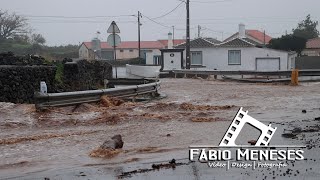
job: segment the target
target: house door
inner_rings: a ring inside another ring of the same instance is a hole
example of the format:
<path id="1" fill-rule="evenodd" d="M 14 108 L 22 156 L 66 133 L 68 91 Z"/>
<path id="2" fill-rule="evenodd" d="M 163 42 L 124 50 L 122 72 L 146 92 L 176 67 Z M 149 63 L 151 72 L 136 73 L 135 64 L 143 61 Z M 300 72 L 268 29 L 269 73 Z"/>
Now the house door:
<path id="1" fill-rule="evenodd" d="M 280 69 L 280 58 L 256 58 L 256 70 L 259 71 L 279 71 Z"/>

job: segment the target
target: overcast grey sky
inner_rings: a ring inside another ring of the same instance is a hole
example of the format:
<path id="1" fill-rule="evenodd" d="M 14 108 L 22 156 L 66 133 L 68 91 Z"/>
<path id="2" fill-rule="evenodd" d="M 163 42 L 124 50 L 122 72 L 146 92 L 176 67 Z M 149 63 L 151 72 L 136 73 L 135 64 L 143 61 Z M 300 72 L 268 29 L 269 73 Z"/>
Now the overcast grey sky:
<path id="1" fill-rule="evenodd" d="M 182 2 L 178 0 L 0 0 L 0 8 L 8 11 L 27 16 L 31 27 L 38 33 L 43 34 L 47 40 L 47 45 L 56 45 L 77 44 L 84 41 L 90 41 L 95 35 L 96 30 L 101 32 L 100 38 L 105 40 L 108 34 L 106 32 L 108 27 L 113 20 L 117 22 L 121 31 L 120 35 L 123 41 L 133 40 L 137 40 L 137 17 L 133 16 L 139 11 L 143 14 L 141 32 L 142 36 L 142 40 L 149 40 L 166 39 L 171 26 L 176 26 L 175 34 L 176 38 L 182 38 L 185 34 L 185 16 L 186 12 L 184 3 L 179 6 L 175 11 L 162 18 L 154 19 L 158 24 L 149 20 L 147 17 L 151 18 L 155 18 L 165 14 L 172 10 Z M 286 33 L 285 31 L 291 32 L 292 28 L 296 27 L 298 22 L 304 19 L 307 14 L 311 14 L 313 20 L 320 20 L 320 1 L 316 0 L 195 0 L 191 1 L 190 5 L 191 11 L 191 34 L 194 38 L 197 33 L 196 26 L 202 25 L 202 36 L 211 37 L 215 37 L 219 39 L 225 38 L 238 31 L 238 23 L 245 23 L 247 29 L 252 29 L 265 30 L 267 34 L 276 37 Z M 46 16 L 60 16 L 58 17 L 44 17 Z"/>

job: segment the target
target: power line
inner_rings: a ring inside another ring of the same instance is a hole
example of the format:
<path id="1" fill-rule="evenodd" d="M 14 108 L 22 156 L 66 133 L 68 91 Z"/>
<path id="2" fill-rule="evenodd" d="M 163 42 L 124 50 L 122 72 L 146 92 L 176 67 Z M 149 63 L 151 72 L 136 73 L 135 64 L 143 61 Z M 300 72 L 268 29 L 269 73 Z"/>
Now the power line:
<path id="1" fill-rule="evenodd" d="M 153 19 L 157 19 L 162 18 L 170 14 L 179 8 L 184 2 L 179 3 L 181 4 L 177 4 L 179 5 L 175 7 L 175 8 L 168 12 L 163 15 L 162 15 L 158 17 L 152 18 Z"/>
<path id="2" fill-rule="evenodd" d="M 142 16 L 153 22 L 159 25 L 164 27 L 172 29 L 171 28 L 170 26 L 167 26 L 154 20 L 151 18 L 141 13 L 139 14 L 144 15 Z"/>
<path id="3" fill-rule="evenodd" d="M 234 0 L 225 0 L 211 1 L 199 1 L 196 0 L 192 1 L 189 2 L 193 3 L 199 3 L 208 4 L 212 4 L 224 2 L 232 1 Z"/>
<path id="4" fill-rule="evenodd" d="M 120 15 L 104 16 L 54 16 L 38 15 L 21 15 L 25 17 L 29 17 L 34 18 L 32 17 L 41 18 L 54 18 L 69 19 L 80 19 L 95 18 L 103 18 L 118 17 L 130 17 L 135 15 Z"/>
<path id="5" fill-rule="evenodd" d="M 38 24 L 38 23 L 40 24 L 44 23 L 42 24 L 51 24 L 68 23 L 72 24 L 77 23 L 88 23 L 97 24 L 106 23 L 106 21 L 88 21 L 84 20 L 76 21 L 60 20 L 34 20 L 30 20 L 31 23 Z M 117 23 L 136 23 L 136 21 L 117 21 Z"/>

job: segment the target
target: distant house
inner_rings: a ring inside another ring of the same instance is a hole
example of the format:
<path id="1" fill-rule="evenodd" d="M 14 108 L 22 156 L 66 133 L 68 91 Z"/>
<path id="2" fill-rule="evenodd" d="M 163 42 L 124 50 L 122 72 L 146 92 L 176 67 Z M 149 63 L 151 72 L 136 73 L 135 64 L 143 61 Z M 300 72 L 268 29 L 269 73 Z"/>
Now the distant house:
<path id="1" fill-rule="evenodd" d="M 270 40 L 271 42 L 272 37 L 266 34 L 265 33 L 258 30 L 246 30 L 244 24 L 239 24 L 239 32 L 236 33 L 224 40 L 224 42 L 229 41 L 236 38 L 240 38 L 238 37 L 245 39 L 250 42 L 254 42 L 254 44 L 261 46 L 269 44 Z M 242 34 L 242 37 L 240 37 L 240 34 Z"/>
<path id="2" fill-rule="evenodd" d="M 160 50 L 157 51 L 149 52 L 146 53 L 146 64 L 159 65 L 160 65 L 161 60 L 161 56 L 162 54 Z M 173 40 L 172 37 L 172 33 L 168 33 L 168 40 L 165 40 L 167 43 L 169 45 L 164 48 L 161 49 L 172 49 L 181 44 L 185 43 L 185 40 Z"/>
<path id="3" fill-rule="evenodd" d="M 319 37 L 317 38 L 311 39 L 307 41 L 306 46 L 306 48 L 304 49 L 302 53 L 303 55 L 312 56 L 320 56 L 320 39 Z"/>
<path id="4" fill-rule="evenodd" d="M 136 58 L 139 56 L 138 45 L 138 41 L 124 41 L 116 48 L 117 54 L 117 59 L 129 59 Z M 168 44 L 168 40 L 158 40 L 156 41 L 141 41 L 140 44 L 141 50 L 141 54 L 142 58 L 146 58 L 146 53 L 149 52 L 156 52 L 154 53 L 160 52 L 160 49 L 164 49 L 167 48 Z M 91 59 L 95 59 L 96 55 L 94 52 L 93 47 L 93 42 L 84 42 L 80 45 L 79 52 L 79 58 Z M 106 42 L 101 42 L 101 59 L 105 59 L 112 60 L 114 59 L 113 51 L 113 47 L 112 47 Z M 174 44 L 180 44 L 184 42 L 184 40 L 179 40 L 179 39 L 174 41 Z"/>
<path id="5" fill-rule="evenodd" d="M 239 31 L 234 38 L 228 38 L 228 40 L 221 42 L 212 39 L 204 38 L 196 38 L 190 42 L 191 50 L 191 68 L 201 70 L 224 70 L 237 71 L 241 70 L 264 71 L 270 71 L 287 70 L 293 68 L 294 64 L 294 60 L 296 56 L 296 53 L 294 53 L 283 51 L 266 48 L 263 47 L 257 37 L 253 39 L 252 37 L 248 36 L 242 25 L 239 26 Z M 176 48 L 185 49 L 185 43 L 176 46 Z M 163 70 L 170 70 L 177 69 L 181 68 L 177 66 L 178 67 L 171 67 Z M 182 68 L 186 68 L 186 62 L 184 57 L 182 61 L 183 66 Z"/>

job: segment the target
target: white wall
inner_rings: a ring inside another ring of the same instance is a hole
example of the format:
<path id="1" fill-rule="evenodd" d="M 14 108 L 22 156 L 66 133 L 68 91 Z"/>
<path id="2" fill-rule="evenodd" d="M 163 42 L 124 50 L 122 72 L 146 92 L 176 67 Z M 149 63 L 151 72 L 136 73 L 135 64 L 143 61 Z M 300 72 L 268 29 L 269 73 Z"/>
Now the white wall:
<path id="1" fill-rule="evenodd" d="M 89 58 L 89 54 L 88 50 L 84 44 L 82 44 L 79 49 L 79 58 L 81 58 L 88 59 Z"/>
<path id="2" fill-rule="evenodd" d="M 287 70 L 288 66 L 288 53 L 283 51 L 279 51 L 265 48 L 258 48 L 254 47 L 242 48 L 224 48 L 218 47 L 220 48 L 192 48 L 191 51 L 202 51 L 203 62 L 203 66 L 207 66 L 205 69 L 201 68 L 203 70 L 211 70 L 215 69 L 220 70 L 228 70 L 232 71 L 243 70 L 256 70 L 256 58 L 280 58 L 280 70 Z M 241 50 L 241 65 L 228 65 L 228 50 Z"/>
<path id="3" fill-rule="evenodd" d="M 159 50 L 154 50 L 151 52 L 147 52 L 146 55 L 146 64 L 153 64 L 153 57 L 156 55 L 160 56 L 161 55 L 161 51 Z"/>
<path id="4" fill-rule="evenodd" d="M 163 62 L 164 60 L 163 70 L 181 70 L 181 52 L 164 52 L 163 55 Z"/>

